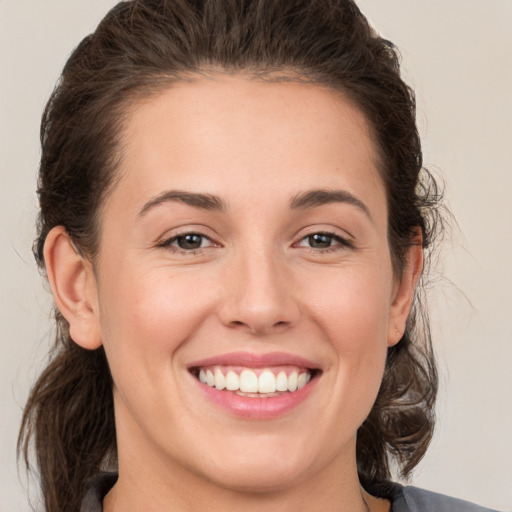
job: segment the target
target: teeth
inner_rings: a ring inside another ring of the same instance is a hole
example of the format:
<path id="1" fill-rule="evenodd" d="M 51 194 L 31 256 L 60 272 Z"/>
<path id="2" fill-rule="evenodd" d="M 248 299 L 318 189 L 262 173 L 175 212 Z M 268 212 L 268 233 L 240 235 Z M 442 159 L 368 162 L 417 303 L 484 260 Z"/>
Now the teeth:
<path id="1" fill-rule="evenodd" d="M 252 393 L 269 394 L 277 392 L 293 392 L 303 387 L 310 381 L 311 377 L 310 372 L 304 372 L 300 373 L 296 370 L 292 371 L 289 375 L 284 371 L 280 371 L 276 376 L 271 369 L 263 369 L 259 375 L 250 369 L 245 369 L 239 374 L 232 370 L 227 371 L 225 376 L 220 367 L 213 367 L 207 369 L 201 368 L 199 372 L 198 377 L 201 382 L 219 390 L 240 391 L 244 393 Z"/>
<path id="2" fill-rule="evenodd" d="M 232 371 L 229 371 L 226 376 L 225 385 L 226 385 L 226 389 L 230 391 L 236 391 L 240 389 L 240 380 L 239 375 Z"/>
<path id="3" fill-rule="evenodd" d="M 274 393 L 276 390 L 276 378 L 273 373 L 269 370 L 264 370 L 260 375 L 258 379 L 258 391 L 261 393 Z"/>
<path id="4" fill-rule="evenodd" d="M 306 385 L 307 381 L 307 374 L 304 373 L 298 376 L 298 381 L 297 388 L 300 389 Z"/>
<path id="5" fill-rule="evenodd" d="M 240 375 L 240 391 L 248 393 L 253 393 L 258 392 L 258 379 L 257 375 L 253 372 L 249 370 L 243 370 Z"/>
<path id="6" fill-rule="evenodd" d="M 226 387 L 225 378 L 223 374 L 219 368 L 217 368 L 214 375 L 215 387 L 220 390 L 224 389 Z"/>
<path id="7" fill-rule="evenodd" d="M 288 391 L 292 392 L 297 390 L 298 384 L 298 373 L 295 371 L 289 375 L 288 380 Z"/>
<path id="8" fill-rule="evenodd" d="M 281 392 L 286 391 L 288 391 L 288 378 L 285 372 L 281 371 L 277 376 L 276 381 L 276 390 Z"/>

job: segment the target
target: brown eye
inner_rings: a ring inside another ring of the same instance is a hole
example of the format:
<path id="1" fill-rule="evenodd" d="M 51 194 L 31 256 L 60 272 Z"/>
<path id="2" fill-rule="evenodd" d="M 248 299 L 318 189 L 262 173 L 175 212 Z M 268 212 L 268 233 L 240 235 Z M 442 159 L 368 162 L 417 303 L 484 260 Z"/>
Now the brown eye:
<path id="1" fill-rule="evenodd" d="M 317 233 L 307 237 L 308 243 L 311 248 L 319 248 L 321 249 L 331 247 L 333 240 L 333 236 L 327 234 L 321 233 Z"/>
<path id="2" fill-rule="evenodd" d="M 185 233 L 185 234 L 174 236 L 158 244 L 159 247 L 177 250 L 188 251 L 193 251 L 217 245 L 210 238 L 205 235 L 198 233 Z"/>
<path id="3" fill-rule="evenodd" d="M 176 238 L 176 243 L 179 248 L 186 250 L 192 250 L 201 248 L 205 239 L 204 235 L 196 234 L 189 234 L 177 237 Z"/>
<path id="4" fill-rule="evenodd" d="M 297 245 L 300 247 L 319 250 L 334 249 L 348 247 L 352 247 L 352 244 L 344 238 L 336 234 L 327 232 L 316 232 L 318 233 L 313 233 L 301 239 Z"/>

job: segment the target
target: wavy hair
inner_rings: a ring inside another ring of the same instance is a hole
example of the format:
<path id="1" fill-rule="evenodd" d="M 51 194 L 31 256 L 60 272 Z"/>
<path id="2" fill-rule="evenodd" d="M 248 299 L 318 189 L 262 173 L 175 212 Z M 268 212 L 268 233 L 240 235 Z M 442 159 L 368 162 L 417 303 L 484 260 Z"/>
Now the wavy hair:
<path id="1" fill-rule="evenodd" d="M 422 166 L 421 147 L 415 121 L 415 101 L 413 93 L 400 77 L 399 55 L 393 44 L 376 34 L 352 0 L 133 0 L 119 3 L 105 16 L 94 33 L 86 37 L 72 53 L 43 114 L 41 130 L 42 154 L 38 186 L 40 208 L 34 254 L 44 274 L 43 246 L 49 230 L 62 224 L 80 251 L 93 261 L 98 250 L 98 231 L 102 203 L 116 181 L 120 133 L 133 101 L 158 92 L 172 83 L 215 70 L 273 80 L 285 79 L 317 83 L 341 91 L 368 117 L 380 155 L 380 171 L 386 187 L 390 247 L 395 274 L 402 271 L 407 248 L 414 244 L 420 229 L 426 258 L 441 226 L 438 208 L 441 193 L 431 175 Z M 27 464 L 34 449 L 47 512 L 78 511 L 87 479 L 117 460 L 111 377 L 103 348 L 87 352 L 72 341 L 66 319 L 55 309 L 56 334 L 50 360 L 31 392 L 23 416 L 18 447 Z M 425 453 L 433 432 L 435 399 L 438 381 L 424 296 L 424 284 L 420 283 L 402 340 L 388 352 L 383 381 L 373 409 L 357 433 L 357 459 L 360 481 L 373 492 L 384 497 L 394 467 L 402 477 L 407 477 Z"/>

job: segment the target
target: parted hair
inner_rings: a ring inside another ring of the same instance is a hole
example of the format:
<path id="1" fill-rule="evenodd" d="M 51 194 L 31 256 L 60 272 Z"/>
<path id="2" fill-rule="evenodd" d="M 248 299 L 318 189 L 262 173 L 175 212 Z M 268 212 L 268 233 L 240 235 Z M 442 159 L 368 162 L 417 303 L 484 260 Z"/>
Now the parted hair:
<path id="1" fill-rule="evenodd" d="M 352 0 L 133 0 L 119 3 L 105 16 L 94 33 L 86 37 L 72 53 L 43 113 L 41 129 L 42 153 L 38 185 L 40 208 L 34 254 L 44 275 L 43 248 L 47 234 L 54 226 L 64 226 L 79 251 L 94 263 L 97 254 L 102 202 L 116 183 L 123 125 L 133 102 L 152 95 L 178 81 L 191 79 L 212 72 L 243 73 L 255 79 L 305 81 L 333 88 L 346 96 L 367 116 L 379 155 L 379 167 L 387 192 L 389 242 L 395 274 L 400 275 L 404 267 L 406 249 L 417 242 L 420 231 L 426 262 L 440 226 L 438 210 L 440 195 L 435 181 L 422 164 L 421 146 L 416 126 L 414 94 L 400 76 L 399 54 L 393 44 L 377 34 Z M 24 411 L 18 448 L 28 466 L 34 453 L 46 512 L 77 512 L 88 479 L 100 471 L 115 466 L 117 457 L 111 376 L 103 347 L 90 352 L 75 344 L 69 334 L 69 324 L 55 308 L 55 340 L 48 365 L 34 385 Z M 384 497 L 390 480 L 396 476 L 407 477 L 425 453 L 433 432 L 435 400 L 438 382 L 424 294 L 425 274 L 418 287 L 405 332 L 399 343 L 389 349 L 382 384 L 373 408 L 357 433 L 357 461 L 360 480 L 367 489 Z"/>

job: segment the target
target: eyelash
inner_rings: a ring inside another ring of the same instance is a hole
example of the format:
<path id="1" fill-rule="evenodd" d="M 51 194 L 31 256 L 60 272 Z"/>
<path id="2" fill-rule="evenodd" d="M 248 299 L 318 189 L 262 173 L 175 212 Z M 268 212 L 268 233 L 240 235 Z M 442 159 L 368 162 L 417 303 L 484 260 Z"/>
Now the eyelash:
<path id="1" fill-rule="evenodd" d="M 202 233 L 194 231 L 179 233 L 157 244 L 157 248 L 166 248 L 182 254 L 196 254 L 209 247 L 200 247 L 193 249 L 185 249 L 178 246 L 173 246 L 172 244 L 180 239 L 184 238 L 188 236 L 196 236 L 200 237 L 204 240 L 209 241 L 213 246 L 218 245 L 208 236 Z"/>
<path id="2" fill-rule="evenodd" d="M 316 253 L 324 254 L 339 250 L 345 248 L 354 248 L 353 244 L 343 237 L 336 233 L 331 232 L 327 231 L 320 231 L 316 232 L 313 232 L 301 238 L 298 243 L 294 244 L 299 247 L 302 247 L 307 250 Z M 328 237 L 332 239 L 331 241 L 337 243 L 326 248 L 318 248 L 308 247 L 297 245 L 302 242 L 317 235 Z"/>
<path id="3" fill-rule="evenodd" d="M 166 248 L 179 253 L 193 255 L 197 254 L 210 247 L 220 246 L 208 236 L 202 233 L 195 231 L 190 231 L 177 234 L 157 244 L 157 248 Z M 324 254 L 339 250 L 343 248 L 353 248 L 353 244 L 343 237 L 335 233 L 326 231 L 320 231 L 316 232 L 313 232 L 304 236 L 292 246 L 302 248 L 302 249 L 316 253 Z M 188 236 L 193 236 L 202 237 L 202 243 L 205 239 L 212 244 L 207 247 L 200 247 L 191 249 L 187 249 L 172 245 L 180 239 L 187 237 Z M 329 237 L 331 241 L 336 243 L 325 248 L 316 248 L 299 245 L 304 241 L 315 236 L 322 236 Z"/>

